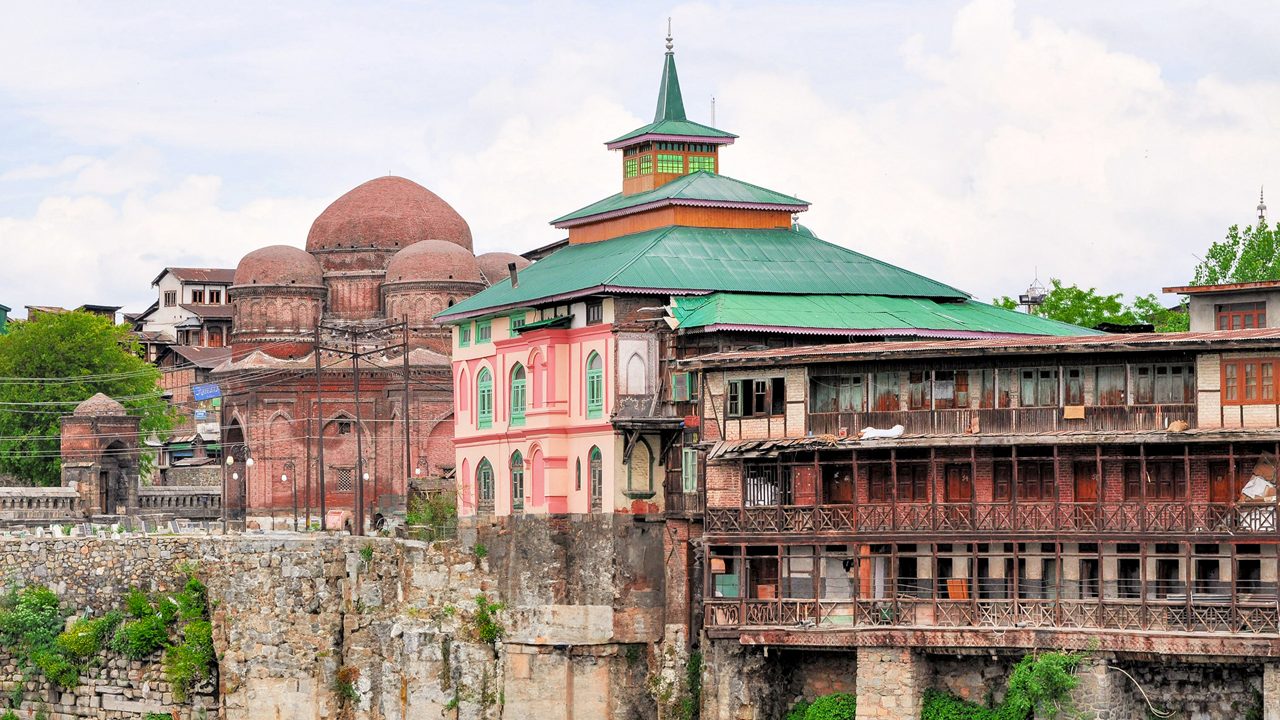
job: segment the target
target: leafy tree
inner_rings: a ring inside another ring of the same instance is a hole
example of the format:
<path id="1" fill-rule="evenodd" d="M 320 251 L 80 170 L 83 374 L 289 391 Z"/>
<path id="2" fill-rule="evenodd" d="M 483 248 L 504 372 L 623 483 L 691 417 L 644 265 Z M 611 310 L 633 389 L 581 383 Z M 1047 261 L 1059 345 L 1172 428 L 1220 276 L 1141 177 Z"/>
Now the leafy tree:
<path id="1" fill-rule="evenodd" d="M 1162 305 L 1154 294 L 1136 297 L 1131 305 L 1125 303 L 1122 294 L 1101 294 L 1094 288 L 1085 289 L 1073 284 L 1068 286 L 1058 279 L 1051 279 L 1051 286 L 1042 304 L 1032 308 L 1032 313 L 1042 317 L 1091 329 L 1103 323 L 1123 324 L 1152 323 L 1157 332 L 1169 332 L 1184 331 L 1188 329 L 1189 316 L 1184 312 L 1172 311 Z M 1012 298 L 1006 296 L 993 300 L 995 306 L 1015 311 L 1021 306 Z"/>
<path id="2" fill-rule="evenodd" d="M 1212 244 L 1195 270 L 1193 285 L 1207 285 L 1238 282 L 1251 282 L 1280 279 L 1280 226 L 1270 227 L 1265 219 L 1260 219 L 1256 226 L 1246 226 L 1242 231 L 1237 224 L 1230 227 L 1224 240 Z"/>
<path id="3" fill-rule="evenodd" d="M 114 326 L 107 318 L 81 312 L 60 314 L 44 314 L 32 321 L 10 324 L 8 334 L 0 337 L 0 469 L 37 485 L 54 486 L 60 482 L 59 437 L 60 417 L 71 412 L 76 404 L 100 392 L 119 400 L 130 413 L 141 416 L 141 431 L 163 434 L 173 427 L 176 414 L 162 398 L 158 387 L 159 371 L 138 357 L 138 344 L 129 336 L 127 326 Z"/>

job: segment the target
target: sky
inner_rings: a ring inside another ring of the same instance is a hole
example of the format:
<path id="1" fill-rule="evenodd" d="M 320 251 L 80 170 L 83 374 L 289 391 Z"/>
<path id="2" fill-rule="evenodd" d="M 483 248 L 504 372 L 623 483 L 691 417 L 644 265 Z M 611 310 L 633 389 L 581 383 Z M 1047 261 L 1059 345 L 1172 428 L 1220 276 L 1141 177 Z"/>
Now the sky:
<path id="1" fill-rule="evenodd" d="M 1260 185 L 1274 185 L 1280 214 L 1280 77 L 1274 31 L 1280 24 L 1280 6 L 1272 2 L 931 0 L 838 2 L 538 3 L 467 2 L 75 3 L 6 1 L 0 35 L 0 305 L 21 306 L 107 304 L 141 311 L 156 298 L 150 282 L 164 266 L 234 266 L 246 252 L 267 244 L 303 245 L 311 222 L 333 199 L 366 180 L 389 173 L 408 177 L 441 195 L 469 221 L 478 251 L 524 251 L 564 237 L 546 221 L 620 190 L 620 158 L 602 143 L 651 120 L 659 82 L 667 17 L 671 17 L 681 83 L 690 119 L 715 123 L 741 137 L 721 154 L 721 173 L 811 201 L 802 219 L 819 237 L 941 280 L 983 299 L 1016 294 L 1038 276 L 1133 296 L 1190 281 L 1198 256 L 1231 225 L 1253 223 Z"/>

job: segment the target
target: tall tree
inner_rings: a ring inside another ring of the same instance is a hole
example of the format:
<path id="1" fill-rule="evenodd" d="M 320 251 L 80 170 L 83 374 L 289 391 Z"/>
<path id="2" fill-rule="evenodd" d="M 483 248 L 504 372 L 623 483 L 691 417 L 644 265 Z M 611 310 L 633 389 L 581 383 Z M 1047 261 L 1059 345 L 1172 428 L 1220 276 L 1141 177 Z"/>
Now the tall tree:
<path id="1" fill-rule="evenodd" d="M 1050 288 L 1041 304 L 1032 308 L 1032 313 L 1039 316 L 1088 328 L 1092 328 L 1104 323 L 1122 324 L 1151 323 L 1157 332 L 1184 331 L 1188 329 L 1188 315 L 1184 312 L 1179 312 L 1165 308 L 1153 294 L 1137 297 L 1131 305 L 1125 303 L 1122 294 L 1100 294 L 1096 288 L 1082 288 L 1073 284 L 1068 286 L 1058 279 L 1052 279 Z M 1007 296 L 992 301 L 997 306 L 1013 310 L 1019 307 L 1017 301 Z"/>
<path id="2" fill-rule="evenodd" d="M 100 392 L 119 400 L 131 414 L 140 415 L 142 431 L 163 434 L 174 426 L 174 413 L 159 391 L 160 371 L 138 357 L 138 347 L 125 326 L 115 326 L 106 318 L 81 312 L 42 315 L 32 321 L 10 324 L 8 334 L 0 337 L 0 469 L 36 485 L 53 486 L 60 482 L 59 437 L 59 417 L 72 411 L 76 404 Z"/>
<path id="3" fill-rule="evenodd" d="M 1280 226 L 1271 227 L 1262 216 L 1256 225 L 1245 226 L 1242 231 L 1238 225 L 1232 225 L 1223 241 L 1213 243 L 1195 270 L 1193 285 L 1206 285 L 1240 282 L 1251 282 L 1280 279 Z"/>

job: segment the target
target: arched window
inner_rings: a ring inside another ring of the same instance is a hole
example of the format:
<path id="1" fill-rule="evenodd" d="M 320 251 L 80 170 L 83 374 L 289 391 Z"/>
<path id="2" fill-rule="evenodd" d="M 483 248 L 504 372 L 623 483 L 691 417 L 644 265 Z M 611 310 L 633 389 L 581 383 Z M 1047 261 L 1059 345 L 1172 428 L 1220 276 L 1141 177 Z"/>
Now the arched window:
<path id="1" fill-rule="evenodd" d="M 603 478 L 602 455 L 598 447 L 593 446 L 590 450 L 589 457 L 590 492 L 591 508 L 598 511 L 602 509 Z"/>
<path id="2" fill-rule="evenodd" d="M 519 451 L 515 451 L 511 457 L 511 485 L 512 511 L 523 510 L 524 504 L 524 463 L 522 455 Z"/>
<path id="3" fill-rule="evenodd" d="M 588 357 L 586 364 L 586 382 L 587 418 L 598 418 L 602 416 L 604 391 L 603 384 L 603 364 L 600 355 L 593 351 Z"/>
<path id="4" fill-rule="evenodd" d="M 649 445 L 642 439 L 633 446 L 631 457 L 627 464 L 627 472 L 628 478 L 627 487 L 628 493 L 645 494 L 653 493 L 653 457 Z"/>
<path id="5" fill-rule="evenodd" d="M 523 426 L 525 422 L 526 398 L 526 372 L 523 366 L 517 363 L 511 372 L 510 395 L 510 426 Z"/>
<path id="6" fill-rule="evenodd" d="M 477 467 L 476 475 L 478 506 L 480 510 L 491 512 L 493 508 L 494 494 L 494 481 L 492 464 L 486 458 L 482 458 Z"/>
<path id="7" fill-rule="evenodd" d="M 581 491 L 582 487 L 582 471 L 581 460 L 580 458 L 575 461 L 575 492 Z"/>
<path id="8" fill-rule="evenodd" d="M 488 368 L 482 368 L 477 375 L 477 428 L 486 429 L 491 427 L 493 419 L 493 385 L 492 376 Z"/>

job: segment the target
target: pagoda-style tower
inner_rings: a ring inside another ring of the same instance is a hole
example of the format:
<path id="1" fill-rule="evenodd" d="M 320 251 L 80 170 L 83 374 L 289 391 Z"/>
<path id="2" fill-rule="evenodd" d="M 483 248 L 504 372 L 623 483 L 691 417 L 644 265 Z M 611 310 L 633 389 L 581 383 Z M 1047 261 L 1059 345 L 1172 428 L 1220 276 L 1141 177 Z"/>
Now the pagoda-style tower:
<path id="1" fill-rule="evenodd" d="M 700 171 L 718 173 L 718 148 L 732 143 L 737 136 L 687 119 L 674 58 L 672 35 L 666 36 L 666 53 L 654 121 L 605 144 L 608 149 L 623 151 L 623 195 L 631 195 L 652 190 L 684 175 Z"/>

